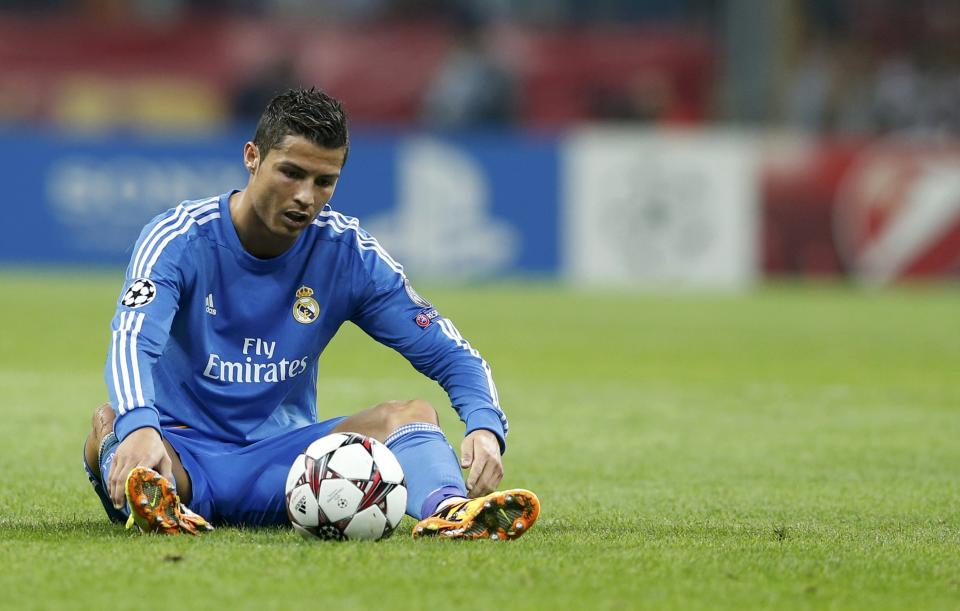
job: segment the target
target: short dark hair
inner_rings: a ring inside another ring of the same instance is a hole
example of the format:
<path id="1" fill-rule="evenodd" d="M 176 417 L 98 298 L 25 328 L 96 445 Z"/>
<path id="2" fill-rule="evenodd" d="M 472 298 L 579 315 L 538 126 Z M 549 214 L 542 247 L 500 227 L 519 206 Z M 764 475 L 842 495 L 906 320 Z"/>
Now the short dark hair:
<path id="1" fill-rule="evenodd" d="M 289 90 L 276 96 L 270 101 L 259 119 L 253 141 L 261 155 L 265 157 L 270 150 L 278 147 L 284 138 L 291 134 L 303 136 L 317 145 L 333 149 L 345 147 L 344 164 L 349 150 L 349 138 L 346 113 L 340 101 L 320 90 L 312 87 L 308 89 L 298 88 Z"/>

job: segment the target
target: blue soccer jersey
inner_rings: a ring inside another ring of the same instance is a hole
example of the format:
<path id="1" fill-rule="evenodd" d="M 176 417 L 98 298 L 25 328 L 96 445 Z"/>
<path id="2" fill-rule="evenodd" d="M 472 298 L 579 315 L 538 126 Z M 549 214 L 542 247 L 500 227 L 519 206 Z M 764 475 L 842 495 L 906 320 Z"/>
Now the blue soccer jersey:
<path id="1" fill-rule="evenodd" d="M 228 194 L 185 203 L 156 217 L 143 230 L 135 246 L 112 325 L 112 338 L 104 375 L 116 416 L 115 432 L 122 441 L 134 429 L 185 427 L 208 439 L 233 444 L 248 444 L 316 422 L 318 357 L 344 321 L 352 321 L 372 337 L 404 355 L 416 369 L 440 383 L 468 430 L 487 429 L 497 435 L 503 449 L 508 424 L 499 402 L 489 366 L 453 325 L 412 289 L 401 268 L 358 223 L 326 206 L 286 253 L 271 259 L 258 259 L 244 250 L 231 220 Z"/>

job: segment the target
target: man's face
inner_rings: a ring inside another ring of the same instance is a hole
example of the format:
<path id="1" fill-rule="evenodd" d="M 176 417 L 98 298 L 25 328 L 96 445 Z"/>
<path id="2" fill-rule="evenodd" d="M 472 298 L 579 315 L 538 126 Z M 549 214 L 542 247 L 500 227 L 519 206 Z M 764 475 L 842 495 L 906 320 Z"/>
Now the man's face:
<path id="1" fill-rule="evenodd" d="M 256 233 L 262 233 L 263 228 L 273 238 L 292 243 L 303 230 L 308 227 L 326 203 L 332 198 L 343 163 L 346 151 L 345 147 L 333 149 L 322 147 L 301 136 L 288 134 L 277 148 L 270 149 L 264 158 L 254 145 L 248 142 L 244 149 L 245 162 L 251 173 L 246 195 L 250 200 L 256 218 L 262 225 Z"/>

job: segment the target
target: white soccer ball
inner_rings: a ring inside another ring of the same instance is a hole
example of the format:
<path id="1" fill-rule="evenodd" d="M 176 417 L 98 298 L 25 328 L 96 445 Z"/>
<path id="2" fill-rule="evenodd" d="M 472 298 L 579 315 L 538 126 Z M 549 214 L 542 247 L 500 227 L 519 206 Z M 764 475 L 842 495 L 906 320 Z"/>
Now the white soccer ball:
<path id="1" fill-rule="evenodd" d="M 407 498 L 404 476 L 400 464 L 392 452 L 377 440 L 355 433 L 335 433 L 316 440 L 293 461 L 286 482 L 286 499 L 288 516 L 295 530 L 308 539 L 358 540 L 376 540 L 390 536 L 404 515 Z"/>

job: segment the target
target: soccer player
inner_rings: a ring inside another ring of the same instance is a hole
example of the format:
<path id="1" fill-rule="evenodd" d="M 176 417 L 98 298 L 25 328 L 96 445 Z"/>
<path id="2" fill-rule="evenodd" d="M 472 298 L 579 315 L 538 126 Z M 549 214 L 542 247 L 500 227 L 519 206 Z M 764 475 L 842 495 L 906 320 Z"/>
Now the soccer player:
<path id="1" fill-rule="evenodd" d="M 115 313 L 105 375 L 110 401 L 96 410 L 84 451 L 84 467 L 110 518 L 154 532 L 198 534 L 215 524 L 268 525 L 287 523 L 284 483 L 292 460 L 314 440 L 334 432 L 358 432 L 386 443 L 402 464 L 408 490 L 407 514 L 419 519 L 413 537 L 514 539 L 527 531 L 539 515 L 539 500 L 528 490 L 495 491 L 503 472 L 501 459 L 508 427 L 488 365 L 451 322 L 414 291 L 399 264 L 353 219 L 328 206 L 349 153 L 346 116 L 339 101 L 313 88 L 289 90 L 270 101 L 242 155 L 249 177 L 244 189 L 181 204 L 147 223 L 135 245 Z M 318 357 L 340 326 L 350 320 L 376 340 L 400 352 L 416 369 L 441 384 L 467 428 L 459 461 L 439 426 L 436 411 L 424 400 L 388 401 L 346 417 L 318 420 Z M 465 482 L 460 468 L 470 469 Z"/>

